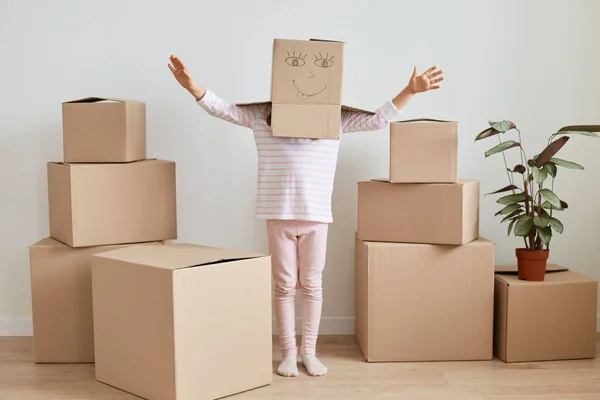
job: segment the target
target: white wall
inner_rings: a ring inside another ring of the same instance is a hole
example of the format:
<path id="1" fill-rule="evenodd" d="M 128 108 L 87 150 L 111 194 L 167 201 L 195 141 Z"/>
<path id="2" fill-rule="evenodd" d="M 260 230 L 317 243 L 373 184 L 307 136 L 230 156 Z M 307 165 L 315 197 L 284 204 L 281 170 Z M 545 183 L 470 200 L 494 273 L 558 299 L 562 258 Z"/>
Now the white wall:
<path id="1" fill-rule="evenodd" d="M 375 108 L 402 89 L 415 63 L 421 70 L 435 63 L 447 72 L 443 90 L 416 98 L 406 110 L 406 118 L 423 116 L 458 120 L 460 125 L 460 176 L 482 179 L 482 194 L 507 184 L 500 156 L 485 160 L 482 153 L 493 143 L 473 143 L 475 134 L 486 127 L 488 119 L 513 119 L 522 129 L 528 153 L 540 152 L 550 132 L 566 124 L 600 123 L 600 55 L 598 49 L 600 2 L 592 0 L 564 1 L 355 1 L 192 1 L 184 2 L 151 1 L 31 1 L 3 0 L 0 4 L 0 164 L 0 335 L 30 332 L 30 304 L 28 246 L 47 235 L 46 161 L 61 159 L 61 101 L 99 94 L 133 98 L 147 102 L 149 156 L 175 160 L 178 168 L 179 239 L 212 245 L 267 251 L 264 225 L 251 217 L 254 203 L 257 160 L 251 132 L 208 117 L 176 83 L 166 66 L 171 52 L 181 56 L 201 83 L 232 101 L 269 100 L 272 38 L 332 38 L 346 41 L 344 101 L 357 106 Z M 388 174 L 388 131 L 347 135 L 342 142 L 333 203 L 335 221 L 330 230 L 328 265 L 326 269 L 323 331 L 342 333 L 353 330 L 353 237 L 356 226 L 356 182 Z M 599 192 L 600 140 L 582 139 L 569 141 L 561 156 L 586 165 L 586 172 L 561 171 L 556 190 L 572 207 L 564 215 L 565 233 L 552 243 L 552 260 L 600 279 L 600 258 L 597 247 L 600 230 Z M 506 237 L 506 227 L 492 217 L 497 208 L 492 198 L 482 198 L 481 234 L 496 242 L 497 263 L 511 263 L 520 240 Z"/>

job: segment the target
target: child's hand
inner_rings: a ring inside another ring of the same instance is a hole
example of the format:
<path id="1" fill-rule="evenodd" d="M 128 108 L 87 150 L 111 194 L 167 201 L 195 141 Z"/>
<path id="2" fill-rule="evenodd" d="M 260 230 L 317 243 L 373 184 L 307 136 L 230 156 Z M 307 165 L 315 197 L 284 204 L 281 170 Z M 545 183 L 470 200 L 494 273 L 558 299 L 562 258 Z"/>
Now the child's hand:
<path id="1" fill-rule="evenodd" d="M 437 77 L 443 73 L 443 70 L 438 70 L 435 66 L 430 68 L 421 75 L 417 75 L 417 68 L 414 67 L 413 73 L 407 85 L 392 101 L 396 108 L 401 112 L 415 94 L 441 88 L 438 83 L 444 80 L 443 76 Z"/>
<path id="2" fill-rule="evenodd" d="M 410 91 L 414 94 L 431 90 L 439 89 L 440 87 L 438 83 L 444 79 L 443 76 L 435 79 L 434 78 L 442 74 L 444 72 L 441 70 L 437 70 L 437 67 L 433 66 L 426 71 L 422 75 L 417 75 L 417 68 L 415 67 L 412 75 L 409 82 L 408 87 Z"/>
<path id="3" fill-rule="evenodd" d="M 170 58 L 171 62 L 168 66 L 169 68 L 180 85 L 196 98 L 196 100 L 200 100 L 205 94 L 205 89 L 204 89 L 195 83 L 192 76 L 183 63 L 177 56 L 171 55 Z"/>

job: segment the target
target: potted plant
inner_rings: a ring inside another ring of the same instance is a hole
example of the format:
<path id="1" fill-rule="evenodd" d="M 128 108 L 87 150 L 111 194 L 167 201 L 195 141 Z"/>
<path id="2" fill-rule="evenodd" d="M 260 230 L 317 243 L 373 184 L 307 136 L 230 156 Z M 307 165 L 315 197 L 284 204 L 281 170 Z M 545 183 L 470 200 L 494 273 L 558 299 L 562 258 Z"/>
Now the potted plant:
<path id="1" fill-rule="evenodd" d="M 524 239 L 524 247 L 516 249 L 518 272 L 518 278 L 522 280 L 544 281 L 547 262 L 550 252 L 549 246 L 554 232 L 559 234 L 563 232 L 564 226 L 554 213 L 568 209 L 568 204 L 554 193 L 554 185 L 559 168 L 583 170 L 581 165 L 555 157 L 558 151 L 565 145 L 572 135 L 581 135 L 599 139 L 600 126 L 588 125 L 567 126 L 550 135 L 546 148 L 540 153 L 528 158 L 521 144 L 521 133 L 512 121 L 489 121 L 490 127 L 476 135 L 475 141 L 496 137 L 499 143 L 484 153 L 486 158 L 495 154 L 502 154 L 509 184 L 502 188 L 486 195 L 501 194 L 497 201 L 502 207 L 495 215 L 502 218 L 501 223 L 508 223 L 508 235 L 513 234 Z M 520 162 L 511 168 L 507 162 L 505 152 L 511 148 L 519 152 Z M 501 136 L 510 131 L 516 131 L 519 140 L 502 140 Z"/>

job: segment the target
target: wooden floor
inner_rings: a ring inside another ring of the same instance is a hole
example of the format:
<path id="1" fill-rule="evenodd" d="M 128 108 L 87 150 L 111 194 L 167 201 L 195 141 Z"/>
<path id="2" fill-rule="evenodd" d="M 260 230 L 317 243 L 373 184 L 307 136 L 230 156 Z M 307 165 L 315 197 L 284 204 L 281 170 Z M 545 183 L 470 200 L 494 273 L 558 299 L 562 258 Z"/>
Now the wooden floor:
<path id="1" fill-rule="evenodd" d="M 319 354 L 330 370 L 326 376 L 315 378 L 307 376 L 303 369 L 297 378 L 282 378 L 276 375 L 272 385 L 229 397 L 233 400 L 266 399 L 342 399 L 346 400 L 363 399 L 373 399 L 474 400 L 479 399 L 492 400 L 536 400 L 541 399 L 568 400 L 600 400 L 600 358 L 589 360 L 518 364 L 506 364 L 498 360 L 483 362 L 409 363 L 370 364 L 363 361 L 352 336 L 319 338 Z M 32 352 L 32 339 L 27 337 L 9 338 L 0 338 L 0 400 L 135 400 L 139 398 L 94 381 L 94 365 L 37 365 L 31 362 Z M 597 340 L 597 349 L 600 349 L 600 334 Z"/>

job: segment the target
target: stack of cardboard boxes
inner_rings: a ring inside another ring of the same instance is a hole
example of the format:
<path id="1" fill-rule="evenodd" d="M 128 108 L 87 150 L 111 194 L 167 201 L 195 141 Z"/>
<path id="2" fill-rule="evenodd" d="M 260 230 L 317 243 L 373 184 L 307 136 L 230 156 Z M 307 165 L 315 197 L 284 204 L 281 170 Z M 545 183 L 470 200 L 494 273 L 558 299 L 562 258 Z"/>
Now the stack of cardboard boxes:
<path id="1" fill-rule="evenodd" d="M 63 135 L 63 162 L 48 162 L 47 167 L 50 236 L 30 246 L 30 263 L 35 362 L 95 362 L 90 255 L 129 246 L 155 245 L 177 237 L 175 162 L 146 159 L 146 120 L 145 103 L 119 99 L 87 98 L 64 103 L 62 107 Z"/>
<path id="2" fill-rule="evenodd" d="M 356 336 L 365 360 L 371 362 L 408 361 L 488 360 L 492 358 L 494 279 L 494 244 L 479 237 L 479 182 L 472 180 L 458 180 L 457 172 L 458 123 L 450 121 L 414 120 L 394 123 L 390 127 L 390 178 L 385 180 L 374 180 L 358 183 L 358 229 L 356 241 Z"/>
<path id="3" fill-rule="evenodd" d="M 50 237 L 30 246 L 35 361 L 49 363 L 94 362 L 96 379 L 117 388 L 149 399 L 176 398 L 219 398 L 272 383 L 271 281 L 269 256 L 191 244 L 164 243 L 177 238 L 175 162 L 146 158 L 145 104 L 139 102 L 119 99 L 88 98 L 63 104 L 64 162 L 48 162 L 48 182 Z"/>

